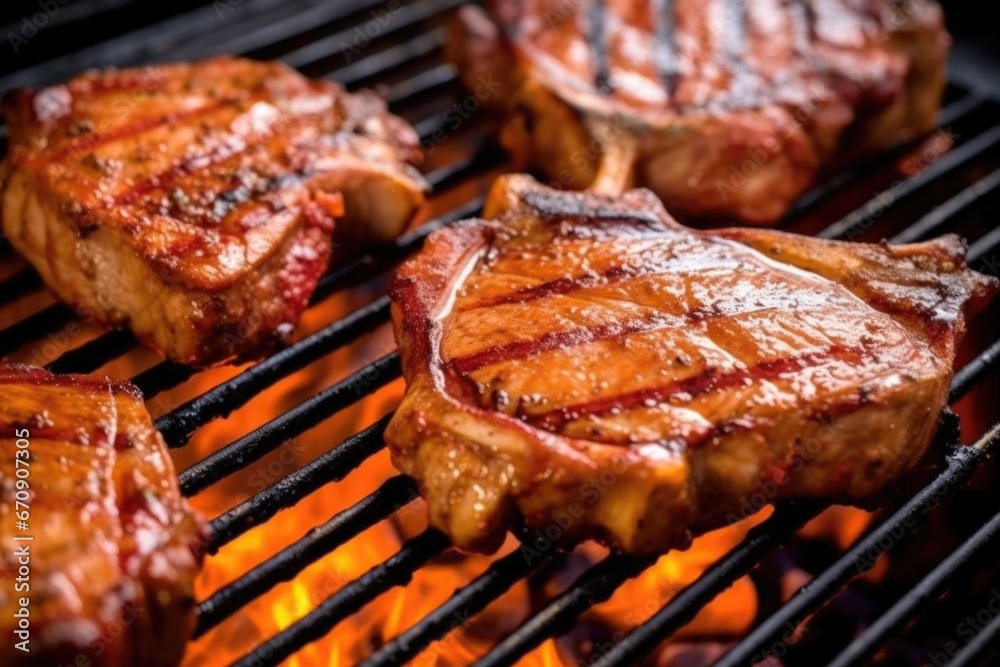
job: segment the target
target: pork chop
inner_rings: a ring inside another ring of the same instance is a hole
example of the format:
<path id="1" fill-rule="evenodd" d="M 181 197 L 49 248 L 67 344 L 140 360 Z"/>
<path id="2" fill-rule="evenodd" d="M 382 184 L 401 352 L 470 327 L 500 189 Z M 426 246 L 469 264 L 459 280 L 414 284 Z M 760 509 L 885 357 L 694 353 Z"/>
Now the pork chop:
<path id="1" fill-rule="evenodd" d="M 767 502 L 799 497 L 860 504 L 915 465 L 927 449 L 947 399 L 956 345 L 964 332 L 966 307 L 998 291 L 1000 283 L 965 268 L 965 243 L 953 235 L 904 247 L 818 240 L 759 228 L 696 232 L 676 224 L 649 190 L 634 190 L 616 198 L 548 189 L 522 175 L 500 178 L 487 201 L 486 220 L 470 220 L 431 234 L 423 250 L 401 266 L 391 288 L 392 314 L 408 390 L 385 435 L 396 467 L 417 479 L 428 502 L 431 520 L 462 548 L 487 551 L 497 547 L 507 527 L 516 519 L 535 529 L 555 528 L 567 537 L 596 537 L 632 553 L 655 553 L 686 544 L 690 536 L 727 523 L 755 493 L 768 488 Z"/>
<path id="2" fill-rule="evenodd" d="M 282 64 L 222 57 L 202 62 L 86 73 L 60 86 L 14 92 L 5 100 L 11 149 L 1 170 L 0 216 L 12 244 L 36 268 L 51 289 L 86 318 L 107 326 L 128 326 L 141 339 L 175 361 L 196 366 L 255 358 L 288 341 L 329 259 L 334 223 L 338 245 L 390 238 L 401 232 L 422 200 L 426 183 L 405 161 L 417 145 L 416 133 L 371 93 L 348 94 L 333 82 L 309 80 Z"/>
<path id="3" fill-rule="evenodd" d="M 489 16 L 473 6 L 461 10 L 449 50 L 469 89 L 479 90 L 487 79 L 493 92 L 485 101 L 503 109 L 507 119 L 500 137 L 521 166 L 536 168 L 560 187 L 618 193 L 633 185 L 651 188 L 682 221 L 703 218 L 769 224 L 779 219 L 822 170 L 916 138 L 934 129 L 945 80 L 945 63 L 950 44 L 939 5 L 929 0 L 647 0 L 638 2 L 619 0 L 491 0 Z"/>
<path id="4" fill-rule="evenodd" d="M 180 495 L 171 459 L 143 404 L 142 396 L 131 384 L 95 377 L 54 375 L 35 367 L 0 364 L 0 579 L 0 628 L 5 639 L 0 645 L 0 664 L 11 667 L 34 665 L 88 665 L 92 667 L 176 667 L 193 626 L 193 581 L 201 567 L 205 528 Z M 20 609 L 28 609 L 27 637 L 14 634 L 22 628 Z M 25 639 L 26 653 L 15 646 Z"/>

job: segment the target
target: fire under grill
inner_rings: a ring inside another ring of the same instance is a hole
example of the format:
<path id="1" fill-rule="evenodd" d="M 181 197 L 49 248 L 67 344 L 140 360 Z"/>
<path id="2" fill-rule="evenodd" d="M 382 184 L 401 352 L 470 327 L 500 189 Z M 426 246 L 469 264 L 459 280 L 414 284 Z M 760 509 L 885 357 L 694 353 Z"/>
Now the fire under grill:
<path id="1" fill-rule="evenodd" d="M 246 369 L 199 372 L 145 355 L 130 333 L 74 334 L 80 315 L 46 297 L 37 273 L 18 262 L 4 242 L 0 286 L 0 355 L 26 361 L 39 353 L 49 369 L 59 372 L 102 372 L 129 355 L 145 360 L 134 375 L 169 446 L 183 450 L 198 432 L 269 393 L 282 393 L 282 381 L 363 340 L 389 321 L 385 276 L 435 229 L 479 212 L 485 186 L 504 169 L 505 155 L 491 142 L 492 122 L 457 82 L 455 69 L 442 60 L 446 18 L 463 0 L 429 2 L 220 0 L 209 6 L 180 3 L 185 13 L 141 12 L 109 2 L 129 28 L 108 29 L 107 14 L 56 16 L 0 76 L 0 90 L 67 78 L 82 69 L 197 58 L 222 53 L 280 59 L 311 76 L 332 78 L 351 88 L 374 87 L 389 100 L 392 110 L 413 122 L 424 141 L 425 173 L 435 190 L 426 222 L 390 244 L 334 263 L 313 296 L 313 311 L 325 315 L 324 304 L 339 299 L 351 305 L 288 348 Z M 946 453 L 937 469 L 918 472 L 919 484 L 892 499 L 860 537 L 808 567 L 812 579 L 775 604 L 763 604 L 749 631 L 724 645 L 712 664 L 732 667 L 770 660 L 788 664 L 866 665 L 878 654 L 903 664 L 986 665 L 1000 639 L 1000 614 L 978 619 L 973 637 L 955 634 L 953 643 L 921 642 L 919 617 L 931 615 L 950 630 L 984 606 L 986 597 L 936 605 L 948 590 L 989 589 L 995 572 L 982 563 L 1000 528 L 1000 503 L 965 482 L 992 469 L 988 454 L 1000 439 L 993 372 L 1000 350 L 994 308 L 972 322 L 951 390 L 951 402 L 964 421 L 944 415 L 937 448 Z M 949 231 L 970 238 L 969 265 L 996 275 L 1000 229 L 989 221 L 1000 199 L 1000 103 L 954 68 L 936 136 L 827 179 L 803 198 L 783 227 L 828 238 L 913 242 Z M 798 537 L 801 528 L 825 509 L 811 502 L 780 506 L 733 547 L 624 636 L 608 642 L 593 641 L 584 663 L 601 667 L 636 665 L 692 621 L 711 601 Z M 406 476 L 390 476 L 329 519 L 300 527 L 304 535 L 200 599 L 196 639 L 243 612 L 247 605 L 418 500 L 416 485 Z M 366 348 L 368 363 L 316 393 L 291 399 L 290 406 L 182 468 L 181 490 L 193 499 L 235 474 L 266 460 L 291 440 L 356 406 L 401 377 L 398 353 L 385 346 Z M 422 567 L 454 556 L 446 537 L 431 528 L 405 537 L 396 552 L 338 586 L 232 663 L 244 667 L 279 664 L 300 653 L 392 588 L 406 586 Z M 531 557 L 517 548 L 499 557 L 412 624 L 373 643 L 361 666 L 404 665 L 524 580 L 538 590 L 572 559 L 573 545 L 555 546 L 528 534 Z M 320 490 L 342 482 L 384 448 L 382 435 L 391 411 L 289 472 L 273 477 L 213 518 L 210 553 L 224 555 L 226 547 L 253 529 L 283 520 L 281 514 Z M 526 619 L 507 630 L 475 664 L 479 667 L 511 666 L 549 640 L 575 632 L 580 618 L 656 561 L 613 553 L 572 571 L 575 577 L 533 605 Z M 882 554 L 937 540 L 920 529 L 943 505 L 968 516 L 948 550 L 924 562 L 905 588 L 884 586 L 884 596 L 856 610 L 857 629 L 837 645 L 800 638 L 805 621 L 821 636 L 834 598 L 875 566 Z M 157 402 L 166 394 L 201 379 L 199 393 L 177 404 Z M 45 29 L 67 37 L 54 58 L 42 55 Z"/>

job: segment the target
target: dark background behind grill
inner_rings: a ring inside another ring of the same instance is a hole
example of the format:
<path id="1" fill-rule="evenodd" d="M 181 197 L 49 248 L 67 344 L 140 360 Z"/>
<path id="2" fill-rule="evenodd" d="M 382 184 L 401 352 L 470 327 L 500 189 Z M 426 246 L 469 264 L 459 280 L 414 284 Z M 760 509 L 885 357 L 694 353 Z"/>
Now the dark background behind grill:
<path id="1" fill-rule="evenodd" d="M 308 46 L 370 18 L 369 11 L 381 3 L 361 0 L 318 1 L 246 0 L 240 1 L 139 3 L 132 0 L 11 2 L 0 7 L 0 92 L 14 85 L 35 85 L 62 80 L 78 72 L 83 65 L 129 65 L 204 56 L 220 44 L 227 50 L 263 58 L 293 56 L 291 62 L 313 77 L 351 71 L 350 84 L 378 85 L 383 79 L 379 70 L 350 69 L 335 45 L 312 53 Z M 760 563 L 754 572 L 762 592 L 773 586 L 773 574 L 789 561 L 832 582 L 830 594 L 812 596 L 810 610 L 825 598 L 834 598 L 786 658 L 787 665 L 811 666 L 831 657 L 899 600 L 928 612 L 909 629 L 889 628 L 889 635 L 898 635 L 888 659 L 893 664 L 920 664 L 954 638 L 955 623 L 981 607 L 998 578 L 997 568 L 982 548 L 974 568 L 962 568 L 946 581 L 950 594 L 930 606 L 914 587 L 930 569 L 964 543 L 997 511 L 993 464 L 957 457 L 944 467 L 956 474 L 978 467 L 971 487 L 931 514 L 894 549 L 893 575 L 877 585 L 856 582 L 841 592 L 833 564 L 842 554 L 828 546 L 792 542 L 767 558 L 761 545 L 772 547 L 788 542 L 782 535 L 812 508 L 793 508 L 769 523 L 727 561 L 743 570 Z M 945 4 L 956 43 L 952 58 L 952 83 L 945 101 L 960 147 L 928 168 L 862 238 L 889 237 L 916 222 L 934 222 L 921 215 L 1000 168 L 1000 141 L 983 141 L 998 129 L 1000 95 L 1000 47 L 980 8 L 953 1 Z M 852 213 L 873 195 L 901 178 L 888 157 L 830 179 L 805 198 L 792 217 L 795 231 L 847 234 L 857 219 Z M 444 70 L 405 87 L 414 67 L 436 68 L 440 59 L 420 57 L 406 67 L 398 62 L 384 80 L 394 85 L 395 100 L 406 100 L 408 114 L 427 134 L 459 91 Z M 978 392 L 964 400 L 964 440 L 976 440 L 997 417 L 995 397 L 1000 388 L 995 376 L 967 372 L 958 382 L 965 391 L 978 384 Z M 549 611 L 573 619 L 573 610 L 590 602 L 638 563 L 622 558 L 612 561 L 557 600 Z M 956 231 L 974 239 L 994 234 L 1000 209 L 995 187 L 937 231 Z M 620 646 L 622 661 L 647 643 L 666 636 L 703 602 L 697 585 L 636 637 Z M 997 331 L 995 306 L 972 333 L 959 364 L 986 371 L 995 359 Z M 172 445 L 182 445 L 186 431 L 225 412 L 223 404 L 211 397 L 183 414 L 171 413 L 157 423 Z M 442 168 L 433 177 L 439 192 L 498 165 L 497 153 L 488 147 Z M 383 38 L 364 55 L 371 62 L 383 57 L 383 50 L 441 25 L 435 1 L 417 0 L 406 11 L 428 11 L 428 19 Z M 87 370 L 129 339 L 113 333 L 80 352 L 71 351 L 52 365 L 58 370 Z M 501 664 L 539 637 L 555 634 L 558 626 L 544 621 L 522 627 L 486 664 Z M 57 309 L 25 326 L 2 324 L 0 355 L 45 331 L 44 325 L 67 315 Z M 379 425 L 333 450 L 339 456 L 328 470 L 349 470 L 354 459 L 381 445 Z M 189 494 L 225 475 L 232 460 L 224 454 L 182 474 L 182 483 Z M 189 370 L 162 363 L 136 378 L 148 395 L 187 379 Z M 381 305 L 341 322 L 331 340 L 348 341 L 384 316 Z M 898 488 L 887 506 L 896 507 L 919 495 L 921 488 L 943 479 L 929 467 Z M 7 34 L 22 32 L 23 21 L 46 6 L 59 9 L 15 54 Z M 319 289 L 322 295 L 375 273 L 357 262 L 335 269 Z M 406 552 L 413 562 L 396 565 L 398 575 L 444 547 L 433 534 Z M 423 240 L 419 233 L 380 253 L 375 264 L 384 269 Z M 338 613 L 370 595 L 371 581 L 366 579 L 336 600 Z M 216 527 L 227 539 L 248 528 L 246 514 L 217 518 Z M 405 479 L 379 489 L 374 499 L 386 503 L 410 493 Z M 393 378 L 399 370 L 391 357 L 366 377 Z M 374 502 L 343 519 L 356 522 L 383 510 Z M 703 579 L 705 592 L 725 583 L 726 572 L 713 571 Z M 19 283 L 0 282 L 0 290 L 37 288 L 28 272 Z M 275 435 L 256 432 L 239 447 L 273 443 Z M 236 610 L 202 605 L 203 622 Z M 341 7 L 329 20 L 309 21 L 313 11 Z M 280 501 L 265 496 L 252 509 L 281 509 Z M 516 573 L 512 564 L 483 585 L 494 585 Z M 233 382 L 252 395 L 260 386 L 238 376 Z M 995 258 L 996 240 L 977 258 L 980 264 Z M 303 485 L 329 478 L 301 475 L 291 481 Z M 280 358 L 260 365 L 266 369 L 289 368 Z M 397 655 L 386 650 L 378 664 L 391 664 Z M 294 26 L 275 27 L 288 18 L 301 18 Z M 774 610 L 775 604 L 762 601 L 762 615 Z M 469 598 L 482 601 L 489 592 L 485 588 Z M 276 570 L 289 564 L 279 558 L 272 564 Z M 983 99 L 963 107 L 973 93 Z M 475 204 L 461 208 L 467 215 L 475 210 Z M 994 356 L 975 354 L 990 347 Z M 751 641 L 746 656 L 757 653 Z"/>

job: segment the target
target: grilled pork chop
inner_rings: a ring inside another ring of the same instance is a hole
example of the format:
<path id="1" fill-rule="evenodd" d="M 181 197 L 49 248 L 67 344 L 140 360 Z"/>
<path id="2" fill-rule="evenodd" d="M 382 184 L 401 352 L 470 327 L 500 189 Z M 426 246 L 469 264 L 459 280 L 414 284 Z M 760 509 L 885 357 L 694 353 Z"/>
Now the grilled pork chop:
<path id="1" fill-rule="evenodd" d="M 393 318 L 408 390 L 385 435 L 397 468 L 420 481 L 433 522 L 463 548 L 488 551 L 498 545 L 507 526 L 518 517 L 530 528 L 601 539 L 633 553 L 657 552 L 686 544 L 692 535 L 729 522 L 756 492 L 771 501 L 805 497 L 860 504 L 917 463 L 928 447 L 948 394 L 954 355 L 969 304 L 996 292 L 1000 284 L 965 268 L 963 241 L 953 236 L 908 246 L 850 244 L 752 228 L 697 232 L 676 224 L 649 190 L 633 190 L 617 198 L 547 189 L 524 176 L 509 176 L 497 182 L 485 208 L 488 220 L 470 220 L 431 234 L 422 252 L 402 265 L 391 288 Z"/>
<path id="2" fill-rule="evenodd" d="M 507 117 L 501 139 L 522 165 L 537 168 L 562 187 L 619 192 L 633 184 L 651 188 L 681 219 L 718 218 L 764 225 L 778 220 L 825 167 L 905 142 L 934 129 L 945 81 L 945 62 L 950 43 L 939 6 L 930 0 L 753 0 L 648 0 L 639 2 L 608 0 L 491 0 L 491 18 L 473 6 L 461 10 L 449 49 L 469 89 L 496 89 L 485 101 L 504 107 Z"/>
<path id="3" fill-rule="evenodd" d="M 178 663 L 193 625 L 193 581 L 201 566 L 204 527 L 180 496 L 171 460 L 144 407 L 141 394 L 131 384 L 95 377 L 54 375 L 35 367 L 0 363 L 0 578 L 0 627 L 5 640 L 0 643 L 0 665 L 88 665 L 92 667 L 173 667 Z M 15 634 L 25 607 L 29 616 L 26 637 Z M 15 646 L 26 639 L 27 654 Z"/>
<path id="4" fill-rule="evenodd" d="M 417 145 L 416 133 L 371 93 L 348 94 L 331 82 L 309 80 L 283 65 L 223 57 L 197 63 L 83 74 L 67 83 L 37 91 L 19 90 L 6 99 L 11 148 L 2 172 L 2 222 L 13 246 L 32 263 L 57 295 L 87 317 L 107 326 L 128 325 L 138 337 L 176 361 L 195 366 L 254 358 L 289 339 L 329 259 L 334 223 L 338 245 L 391 238 L 400 232 L 423 199 L 424 181 L 405 161 Z"/>

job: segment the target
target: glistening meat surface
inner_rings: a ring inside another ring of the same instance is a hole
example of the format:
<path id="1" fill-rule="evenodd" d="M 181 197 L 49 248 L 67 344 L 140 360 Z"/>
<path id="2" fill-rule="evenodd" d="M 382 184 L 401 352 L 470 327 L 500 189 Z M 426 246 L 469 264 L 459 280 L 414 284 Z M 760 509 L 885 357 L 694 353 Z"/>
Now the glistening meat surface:
<path id="1" fill-rule="evenodd" d="M 170 457 L 145 408 L 140 391 L 127 383 L 96 377 L 54 375 L 36 367 L 0 363 L 0 553 L 0 628 L 6 640 L 0 643 L 0 664 L 12 667 L 35 665 L 89 665 L 93 667 L 176 667 L 194 624 L 194 579 L 200 570 L 206 533 L 204 525 L 181 497 Z M 28 600 L 30 642 L 26 653 L 14 648 L 21 597 Z M 28 547 L 27 576 L 21 576 L 21 547 Z M 14 512 L 28 511 L 24 530 L 18 529 Z M 17 486 L 18 480 L 27 480 L 27 501 Z M 14 588 L 17 577 L 27 582 L 28 588 Z M 31 541 L 14 541 L 28 535 Z"/>
<path id="2" fill-rule="evenodd" d="M 946 79 L 945 64 L 950 43 L 940 7 L 930 0 L 651 0 L 491 0 L 488 15 L 473 6 L 462 9 L 448 48 L 470 90 L 489 78 L 496 82 L 486 102 L 502 109 L 506 118 L 500 138 L 523 166 L 536 168 L 565 187 L 619 192 L 632 185 L 648 187 L 681 219 L 716 218 L 768 225 L 778 219 L 823 170 L 916 138 L 933 129 Z"/>
<path id="3" fill-rule="evenodd" d="M 0 171 L 0 215 L 11 244 L 32 263 L 52 290 L 85 318 L 108 326 L 129 326 L 139 338 L 177 362 L 198 366 L 257 358 L 289 340 L 330 258 L 332 234 L 340 247 L 399 235 L 423 199 L 425 182 L 406 162 L 418 143 L 414 129 L 386 111 L 384 102 L 369 92 L 349 93 L 329 81 L 311 81 L 282 64 L 221 57 L 200 62 L 85 73 L 60 86 L 13 92 L 5 102 L 11 149 Z"/>
<path id="4" fill-rule="evenodd" d="M 691 535 L 724 524 L 765 482 L 778 480 L 772 501 L 806 497 L 861 504 L 914 465 L 926 451 L 947 398 L 955 351 L 968 305 L 996 291 L 999 284 L 964 267 L 964 242 L 952 236 L 910 246 L 848 244 L 748 228 L 697 232 L 678 226 L 649 191 L 634 190 L 618 198 L 550 190 L 521 175 L 498 180 L 488 201 L 484 220 L 471 220 L 434 233 L 421 253 L 401 267 L 392 287 L 393 319 L 409 388 L 385 435 L 397 466 L 420 481 L 435 525 L 447 531 L 461 548 L 492 550 L 515 519 L 543 529 L 572 508 L 567 534 L 598 537 L 631 552 L 656 552 L 685 544 Z M 589 490 L 597 479 L 609 480 L 595 497 Z"/>

